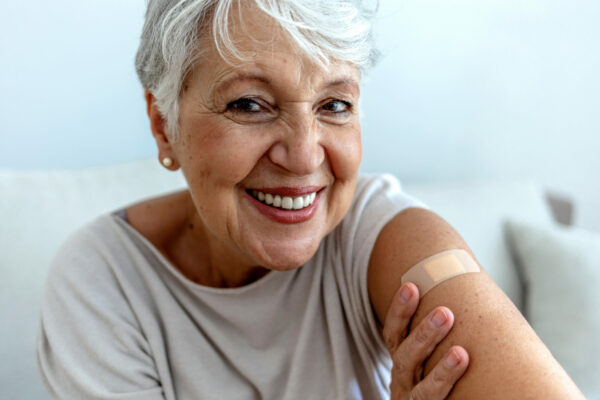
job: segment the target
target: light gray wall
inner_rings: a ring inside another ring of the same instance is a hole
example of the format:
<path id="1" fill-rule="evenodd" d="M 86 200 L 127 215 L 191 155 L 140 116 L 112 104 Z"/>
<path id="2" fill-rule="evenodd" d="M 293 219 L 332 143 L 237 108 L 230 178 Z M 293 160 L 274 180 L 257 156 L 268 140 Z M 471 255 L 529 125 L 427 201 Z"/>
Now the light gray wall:
<path id="1" fill-rule="evenodd" d="M 571 194 L 577 204 L 575 212 L 576 224 L 600 231 L 600 23 L 600 2 L 593 0 L 489 0 L 484 2 L 472 0 L 443 1 L 439 0 L 401 1 L 383 0 L 379 19 L 379 42 L 384 54 L 382 61 L 369 77 L 364 92 L 364 171 L 392 171 L 407 182 L 478 179 L 535 180 L 557 193 Z"/>
<path id="2" fill-rule="evenodd" d="M 378 22 L 379 42 L 384 54 L 381 64 L 368 76 L 363 89 L 364 171 L 390 171 L 409 183 L 480 179 L 535 180 L 557 192 L 572 195 L 577 205 L 576 224 L 600 231 L 600 178 L 600 94 L 600 2 L 593 0 L 453 0 L 382 0 Z M 1 167 L 18 168 L 76 167 L 120 162 L 154 155 L 154 146 L 149 133 L 141 91 L 132 64 L 143 20 L 144 0 L 56 0 L 51 2 L 35 0 L 26 2 L 3 2 L 0 6 L 0 125 Z"/>
<path id="3" fill-rule="evenodd" d="M 142 90 L 134 70 L 134 57 L 142 27 L 145 5 L 145 0 L 56 0 L 50 1 L 33 0 L 29 1 L 3 1 L 0 6 L 0 136 L 2 152 L 0 167 L 21 168 L 76 167 L 125 161 L 151 155 L 154 148 L 148 128 Z"/>

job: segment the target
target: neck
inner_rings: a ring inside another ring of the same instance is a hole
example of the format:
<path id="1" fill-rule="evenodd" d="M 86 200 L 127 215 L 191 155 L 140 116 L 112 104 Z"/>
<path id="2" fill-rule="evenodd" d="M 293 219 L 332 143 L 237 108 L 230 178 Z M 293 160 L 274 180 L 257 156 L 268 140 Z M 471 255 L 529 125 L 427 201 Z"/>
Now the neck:
<path id="1" fill-rule="evenodd" d="M 167 256 L 174 265 L 185 277 L 198 284 L 218 288 L 232 288 L 241 287 L 253 283 L 267 274 L 270 270 L 260 266 L 254 266 L 234 248 L 212 237 L 205 229 L 192 203 L 188 216 L 180 225 L 178 232 L 169 243 L 165 243 L 164 249 Z"/>

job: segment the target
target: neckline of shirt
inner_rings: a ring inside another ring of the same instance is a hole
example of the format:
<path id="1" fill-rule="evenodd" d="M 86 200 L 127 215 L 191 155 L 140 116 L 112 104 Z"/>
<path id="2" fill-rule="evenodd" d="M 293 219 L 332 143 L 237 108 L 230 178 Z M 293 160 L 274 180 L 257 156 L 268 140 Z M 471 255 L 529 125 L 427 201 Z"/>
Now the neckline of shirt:
<path id="1" fill-rule="evenodd" d="M 186 286 L 194 291 L 198 291 L 221 295 L 241 295 L 254 290 L 259 290 L 277 277 L 285 277 L 298 271 L 298 269 L 287 271 L 278 271 L 272 270 L 257 280 L 247 285 L 234 288 L 217 288 L 203 285 L 193 282 L 186 277 L 157 249 L 150 241 L 118 215 L 112 213 L 106 216 L 114 225 L 118 229 L 125 233 L 130 240 L 137 240 L 155 256 L 163 268 Z"/>

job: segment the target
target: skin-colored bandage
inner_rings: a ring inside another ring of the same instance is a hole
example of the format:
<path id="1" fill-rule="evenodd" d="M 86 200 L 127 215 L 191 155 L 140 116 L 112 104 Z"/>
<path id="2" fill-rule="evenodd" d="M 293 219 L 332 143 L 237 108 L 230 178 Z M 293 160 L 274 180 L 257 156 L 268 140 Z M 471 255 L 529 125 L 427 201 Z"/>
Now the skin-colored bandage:
<path id="1" fill-rule="evenodd" d="M 410 269 L 403 275 L 401 281 L 403 285 L 406 282 L 412 282 L 418 287 L 421 298 L 431 289 L 441 283 L 456 276 L 472 272 L 481 272 L 477 263 L 467 251 L 459 249 L 451 249 L 434 255 L 423 260 Z"/>

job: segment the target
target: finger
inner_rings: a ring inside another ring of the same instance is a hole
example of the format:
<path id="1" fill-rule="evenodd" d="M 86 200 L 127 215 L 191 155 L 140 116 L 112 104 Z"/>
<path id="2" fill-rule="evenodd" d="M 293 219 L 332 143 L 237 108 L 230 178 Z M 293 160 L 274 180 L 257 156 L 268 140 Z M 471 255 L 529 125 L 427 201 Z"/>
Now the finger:
<path id="1" fill-rule="evenodd" d="M 413 388 L 412 395 L 414 400 L 441 400 L 446 398 L 457 382 L 464 375 L 469 363 L 469 356 L 465 349 L 459 346 L 453 346 L 446 354 L 444 358 L 438 362 L 426 377 Z"/>
<path id="2" fill-rule="evenodd" d="M 418 288 L 412 283 L 408 282 L 401 286 L 393 298 L 387 313 L 383 330 L 383 338 L 391 355 L 395 352 L 399 344 L 407 334 L 410 321 L 416 310 L 419 302 Z"/>
<path id="3" fill-rule="evenodd" d="M 392 356 L 393 360 L 392 378 L 399 384 L 404 387 L 411 387 L 419 381 L 421 377 L 422 365 L 431 354 L 435 348 L 449 332 L 454 322 L 454 317 L 452 312 L 446 307 L 441 306 L 436 308 L 424 319 L 419 324 L 399 345 L 396 351 Z"/>

